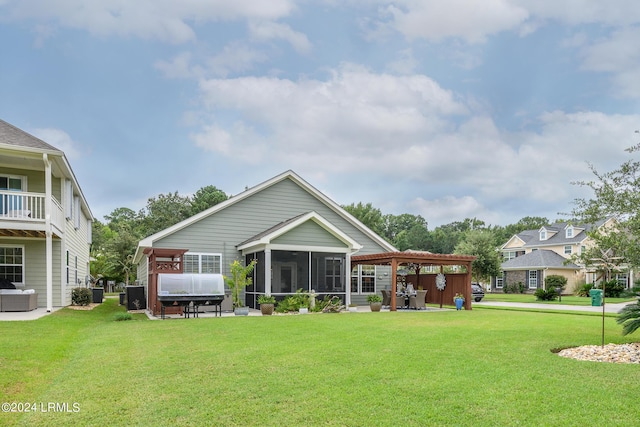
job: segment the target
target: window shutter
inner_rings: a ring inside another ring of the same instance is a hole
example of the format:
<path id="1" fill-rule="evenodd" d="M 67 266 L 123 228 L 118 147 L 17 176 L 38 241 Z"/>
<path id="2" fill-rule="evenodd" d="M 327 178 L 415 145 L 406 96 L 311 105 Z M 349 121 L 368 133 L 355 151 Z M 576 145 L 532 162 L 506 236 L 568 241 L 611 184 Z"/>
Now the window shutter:
<path id="1" fill-rule="evenodd" d="M 72 182 L 69 180 L 65 180 L 64 191 L 64 196 L 65 217 L 69 220 L 73 218 L 73 201 Z"/>

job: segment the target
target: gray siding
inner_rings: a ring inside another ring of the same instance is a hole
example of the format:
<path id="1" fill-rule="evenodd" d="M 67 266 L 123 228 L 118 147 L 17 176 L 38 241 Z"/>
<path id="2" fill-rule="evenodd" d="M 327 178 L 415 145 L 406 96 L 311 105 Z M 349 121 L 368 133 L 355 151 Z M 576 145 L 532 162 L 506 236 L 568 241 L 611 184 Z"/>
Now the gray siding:
<path id="1" fill-rule="evenodd" d="M 24 273 L 25 285 L 25 289 L 34 289 L 38 294 L 38 307 L 46 307 L 46 273 L 45 240 L 22 240 L 6 239 L 1 242 L 3 245 L 24 247 L 24 257 L 25 269 Z M 61 280 L 59 263 L 56 261 L 60 259 L 60 240 L 54 239 L 52 247 L 53 247 L 53 306 L 61 306 L 60 291 L 60 286 Z"/>
<path id="2" fill-rule="evenodd" d="M 154 247 L 184 249 L 197 252 L 222 253 L 223 272 L 228 274 L 228 265 L 235 259 L 241 258 L 236 245 L 286 220 L 307 212 L 315 211 L 354 240 L 363 246 L 358 254 L 378 253 L 386 250 L 311 194 L 289 179 L 285 179 L 257 193 L 164 238 L 154 243 Z"/>
<path id="3" fill-rule="evenodd" d="M 273 240 L 272 243 L 289 245 L 314 246 L 323 246 L 343 248 L 347 245 L 329 232 L 312 220 L 308 220 L 294 229 Z"/>

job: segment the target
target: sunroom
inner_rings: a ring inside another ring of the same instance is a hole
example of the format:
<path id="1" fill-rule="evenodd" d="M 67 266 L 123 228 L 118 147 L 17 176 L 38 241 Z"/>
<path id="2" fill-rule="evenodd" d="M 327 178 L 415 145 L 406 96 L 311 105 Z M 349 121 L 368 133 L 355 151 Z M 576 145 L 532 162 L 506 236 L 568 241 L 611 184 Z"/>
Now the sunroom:
<path id="1" fill-rule="evenodd" d="M 300 290 L 307 292 L 314 291 L 319 299 L 329 294 L 340 297 L 346 304 L 350 300 L 349 289 L 351 277 L 350 257 L 361 248 L 359 244 L 316 212 L 308 212 L 283 222 L 239 244 L 237 248 L 245 259 L 246 265 L 254 259 L 258 261 L 253 274 L 253 284 L 245 290 L 246 305 L 257 308 L 257 298 L 264 294 L 271 294 L 279 300 Z"/>

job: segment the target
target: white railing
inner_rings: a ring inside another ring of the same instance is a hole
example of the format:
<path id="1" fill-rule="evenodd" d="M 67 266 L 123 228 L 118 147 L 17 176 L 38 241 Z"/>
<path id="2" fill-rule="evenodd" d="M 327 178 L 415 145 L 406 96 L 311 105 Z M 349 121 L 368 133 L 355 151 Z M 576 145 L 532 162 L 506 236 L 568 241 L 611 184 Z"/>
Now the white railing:
<path id="1" fill-rule="evenodd" d="M 45 195 L 40 193 L 19 192 L 11 191 L 0 191 L 0 219 L 5 219 L 23 221 L 27 221 L 44 222 L 46 218 L 45 199 Z M 64 223 L 64 217 L 62 207 L 58 201 L 52 197 L 51 211 L 51 223 L 61 227 Z"/>

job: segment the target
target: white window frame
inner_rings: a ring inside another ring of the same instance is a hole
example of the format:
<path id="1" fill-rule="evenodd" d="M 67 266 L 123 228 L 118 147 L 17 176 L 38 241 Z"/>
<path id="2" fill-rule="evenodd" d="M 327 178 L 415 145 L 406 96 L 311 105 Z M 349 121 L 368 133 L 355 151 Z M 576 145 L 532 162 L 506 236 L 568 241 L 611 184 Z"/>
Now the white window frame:
<path id="1" fill-rule="evenodd" d="M 513 259 L 517 257 L 517 251 L 504 251 L 503 253 L 503 257 L 505 261 L 507 261 Z"/>
<path id="2" fill-rule="evenodd" d="M 572 238 L 574 233 L 574 230 L 572 226 L 571 226 L 566 229 L 566 238 Z"/>
<path id="3" fill-rule="evenodd" d="M 567 255 L 571 255 L 572 253 L 572 245 L 565 245 L 564 248 L 564 254 Z"/>
<path id="4" fill-rule="evenodd" d="M 528 275 L 528 288 L 531 289 L 537 289 L 538 285 L 538 271 L 536 270 L 529 270 Z M 533 282 L 533 287 L 532 285 Z"/>
<path id="5" fill-rule="evenodd" d="M 25 250 L 25 246 L 23 245 L 4 244 L 0 244 L 0 248 L 4 248 L 21 249 L 22 254 L 21 257 L 21 264 L 13 263 L 0 263 L 0 266 L 13 267 L 17 267 L 17 266 L 21 267 L 22 273 L 22 282 L 11 282 L 18 288 L 24 288 L 26 281 L 25 277 L 26 273 L 25 262 L 26 257 Z"/>
<path id="6" fill-rule="evenodd" d="M 354 292 L 353 288 L 350 293 L 354 294 L 365 295 L 375 294 L 377 287 L 377 265 L 357 265 L 357 268 L 352 269 L 351 275 L 352 283 L 355 278 L 357 281 L 357 288 Z M 373 278 L 373 291 L 364 292 L 362 288 L 363 277 L 369 277 Z M 363 271 L 363 267 L 366 267 L 366 271 Z M 373 267 L 373 271 L 370 270 L 369 267 Z"/>
<path id="7" fill-rule="evenodd" d="M 622 285 L 626 288 L 627 287 L 628 279 L 628 274 L 626 273 L 617 273 L 615 276 L 617 282 Z"/>
<path id="8" fill-rule="evenodd" d="M 189 271 L 189 273 L 194 274 L 222 274 L 222 253 L 212 253 L 190 252 L 184 253 L 183 268 L 187 274 L 186 268 L 187 264 L 186 259 L 188 257 L 197 257 L 197 271 Z M 214 271 L 215 269 L 215 264 L 216 262 L 215 257 L 218 257 L 217 264 L 217 269 L 219 270 L 212 273 L 208 272 L 203 272 L 203 257 L 210 257 L 214 257 Z"/>
<path id="9" fill-rule="evenodd" d="M 542 241 L 546 241 L 547 239 L 547 231 L 543 229 L 544 230 L 540 230 L 539 235 L 540 240 Z"/>
<path id="10" fill-rule="evenodd" d="M 496 280 L 495 283 L 496 289 L 502 289 L 504 285 L 504 273 L 502 273 L 498 276 L 496 276 Z"/>

